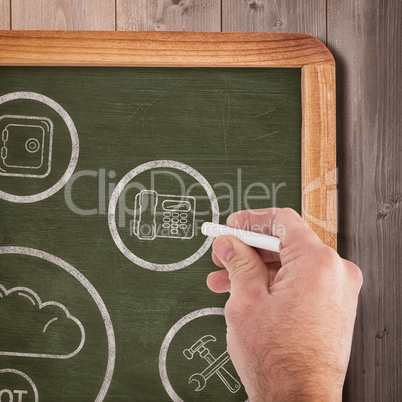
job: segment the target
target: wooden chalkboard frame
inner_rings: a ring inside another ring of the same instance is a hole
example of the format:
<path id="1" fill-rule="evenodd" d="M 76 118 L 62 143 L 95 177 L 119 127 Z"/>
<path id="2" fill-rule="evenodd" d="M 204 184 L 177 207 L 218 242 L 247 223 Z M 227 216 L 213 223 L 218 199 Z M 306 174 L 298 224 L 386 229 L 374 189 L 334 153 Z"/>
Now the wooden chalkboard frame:
<path id="1" fill-rule="evenodd" d="M 334 59 L 329 50 L 317 39 L 309 35 L 300 34 L 244 33 L 153 32 L 100 32 L 78 31 L 0 31 L 0 66 L 74 66 L 145 67 L 192 67 L 301 68 L 302 102 L 302 178 L 302 215 L 326 244 L 335 249 L 337 245 L 336 147 L 335 67 Z"/>

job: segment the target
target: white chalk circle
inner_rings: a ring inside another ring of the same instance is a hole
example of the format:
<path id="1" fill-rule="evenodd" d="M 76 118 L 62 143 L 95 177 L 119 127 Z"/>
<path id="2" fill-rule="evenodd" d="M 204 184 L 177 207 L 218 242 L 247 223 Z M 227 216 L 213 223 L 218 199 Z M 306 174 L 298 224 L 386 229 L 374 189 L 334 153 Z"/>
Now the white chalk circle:
<path id="1" fill-rule="evenodd" d="M 159 359 L 159 370 L 162 383 L 166 391 L 170 397 L 174 402 L 184 402 L 175 391 L 172 386 L 169 380 L 167 370 L 167 354 L 171 343 L 176 334 L 180 331 L 179 330 L 191 321 L 204 316 L 215 315 L 219 315 L 224 316 L 225 314 L 223 308 L 214 307 L 212 308 L 206 308 L 194 311 L 181 318 L 181 319 L 174 324 L 165 337 L 160 350 Z M 246 402 L 249 400 L 247 398 Z"/>
<path id="2" fill-rule="evenodd" d="M 39 402 L 39 398 L 38 391 L 36 386 L 30 377 L 24 373 L 18 370 L 12 369 L 0 369 L 0 374 L 7 373 L 15 374 L 22 377 L 23 378 L 28 382 L 31 387 L 32 388 L 35 400 L 34 402 Z"/>
<path id="3" fill-rule="evenodd" d="M 5 246 L 0 248 L 0 255 L 5 254 L 9 254 L 26 255 L 42 259 L 50 262 L 56 265 L 66 271 L 82 284 L 91 296 L 96 304 L 100 312 L 105 325 L 108 345 L 108 361 L 105 376 L 100 390 L 94 402 L 100 402 L 104 400 L 111 383 L 115 365 L 116 351 L 114 331 L 110 316 L 104 303 L 99 294 L 92 284 L 75 268 L 63 260 L 55 256 L 40 250 L 30 248 L 11 246 Z"/>
<path id="4" fill-rule="evenodd" d="M 212 187 L 206 179 L 197 171 L 193 168 L 180 162 L 169 160 L 155 160 L 140 165 L 135 168 L 125 175 L 117 185 L 111 197 L 108 212 L 108 219 L 110 232 L 115 243 L 122 253 L 130 260 L 139 266 L 154 271 L 173 271 L 181 269 L 192 264 L 200 258 L 209 248 L 212 245 L 213 237 L 208 237 L 197 251 L 189 257 L 178 262 L 167 264 L 152 263 L 137 256 L 130 250 L 126 246 L 119 235 L 116 223 L 116 208 L 119 197 L 127 184 L 136 176 L 148 170 L 158 168 L 173 168 L 185 172 L 199 182 L 207 194 L 211 203 L 212 217 L 212 222 L 219 223 L 219 207 L 216 195 Z"/>
<path id="5" fill-rule="evenodd" d="M 37 101 L 47 105 L 60 115 L 67 127 L 70 134 L 72 145 L 72 152 L 68 167 L 63 176 L 50 188 L 42 192 L 35 194 L 22 196 L 8 193 L 0 190 L 0 198 L 11 202 L 20 203 L 31 203 L 43 200 L 51 196 L 61 189 L 68 181 L 72 175 L 77 165 L 79 153 L 79 140 L 77 131 L 73 121 L 69 115 L 61 105 L 48 97 L 34 92 L 15 92 L 0 96 L 0 105 L 6 102 L 23 99 Z M 26 145 L 28 152 L 35 152 L 35 148 L 33 142 Z"/>
<path id="6" fill-rule="evenodd" d="M 35 138 L 31 138 L 26 141 L 25 146 L 26 150 L 30 153 L 35 153 L 38 151 L 39 151 L 41 145 L 37 139 Z"/>

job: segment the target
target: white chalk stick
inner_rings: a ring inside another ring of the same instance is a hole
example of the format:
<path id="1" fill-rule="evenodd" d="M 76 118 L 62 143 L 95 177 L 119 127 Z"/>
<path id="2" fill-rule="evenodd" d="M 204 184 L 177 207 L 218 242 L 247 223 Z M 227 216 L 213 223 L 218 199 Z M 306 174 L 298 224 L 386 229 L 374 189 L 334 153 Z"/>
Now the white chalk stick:
<path id="1" fill-rule="evenodd" d="M 241 229 L 232 228 L 224 225 L 217 224 L 209 222 L 204 222 L 201 227 L 201 231 L 204 235 L 208 236 L 217 237 L 221 235 L 231 235 L 238 238 L 246 244 L 253 247 L 271 251 L 279 253 L 280 249 L 280 239 L 276 237 L 264 234 L 248 231 Z"/>

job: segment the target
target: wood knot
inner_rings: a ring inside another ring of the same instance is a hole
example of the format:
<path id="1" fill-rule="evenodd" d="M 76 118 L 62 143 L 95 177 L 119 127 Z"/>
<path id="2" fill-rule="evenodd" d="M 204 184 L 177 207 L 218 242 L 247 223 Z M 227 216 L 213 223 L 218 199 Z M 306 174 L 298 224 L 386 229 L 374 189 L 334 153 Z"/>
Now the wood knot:
<path id="1" fill-rule="evenodd" d="M 385 218 L 389 215 L 390 215 L 393 210 L 398 207 L 401 202 L 401 194 L 397 192 L 392 194 L 391 194 L 386 201 L 379 206 L 377 213 L 377 220 L 381 220 Z"/>
<path id="2" fill-rule="evenodd" d="M 283 21 L 279 20 L 276 20 L 274 24 L 275 28 L 279 28 L 283 26 L 284 25 Z"/>
<path id="3" fill-rule="evenodd" d="M 375 337 L 378 339 L 382 339 L 386 337 L 386 334 L 387 336 L 389 332 L 389 328 L 387 326 L 383 329 L 378 331 L 377 332 Z"/>
<path id="4" fill-rule="evenodd" d="M 252 1 L 248 3 L 249 8 L 254 11 L 259 11 L 263 9 L 264 8 L 263 4 L 260 4 L 256 1 Z"/>

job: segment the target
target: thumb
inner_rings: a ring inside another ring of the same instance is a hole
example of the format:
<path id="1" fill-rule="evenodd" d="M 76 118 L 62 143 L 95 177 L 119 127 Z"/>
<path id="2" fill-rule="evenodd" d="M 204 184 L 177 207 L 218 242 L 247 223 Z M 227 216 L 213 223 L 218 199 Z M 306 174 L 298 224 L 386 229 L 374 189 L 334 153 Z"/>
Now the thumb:
<path id="1" fill-rule="evenodd" d="M 269 272 L 264 262 L 256 250 L 248 246 L 238 239 L 232 236 L 220 236 L 215 241 L 213 245 L 213 251 L 228 271 L 232 294 L 239 291 L 267 291 L 269 283 Z"/>

